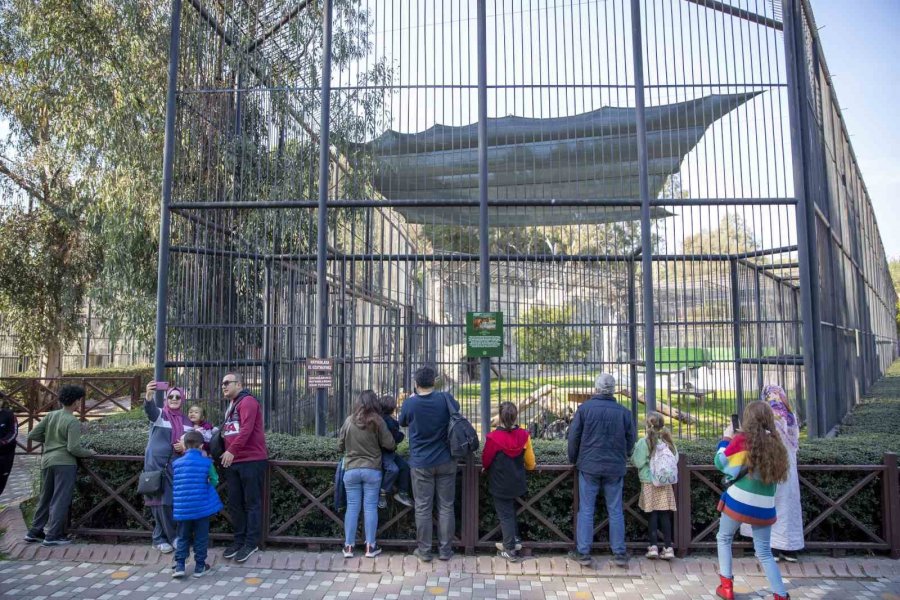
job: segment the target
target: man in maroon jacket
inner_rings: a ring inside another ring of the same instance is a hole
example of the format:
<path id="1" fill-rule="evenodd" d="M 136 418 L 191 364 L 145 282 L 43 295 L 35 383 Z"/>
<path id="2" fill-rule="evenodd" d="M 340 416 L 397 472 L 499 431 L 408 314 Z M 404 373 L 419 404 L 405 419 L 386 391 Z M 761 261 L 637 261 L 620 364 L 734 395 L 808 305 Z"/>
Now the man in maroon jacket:
<path id="1" fill-rule="evenodd" d="M 222 379 L 222 394 L 229 402 L 222 431 L 225 448 L 221 458 L 221 464 L 225 469 L 228 497 L 228 510 L 234 528 L 234 541 L 224 552 L 224 558 L 233 558 L 238 562 L 244 562 L 258 550 L 262 524 L 262 499 L 264 475 L 267 467 L 267 453 L 262 412 L 259 401 L 244 388 L 241 374 L 229 373 Z"/>

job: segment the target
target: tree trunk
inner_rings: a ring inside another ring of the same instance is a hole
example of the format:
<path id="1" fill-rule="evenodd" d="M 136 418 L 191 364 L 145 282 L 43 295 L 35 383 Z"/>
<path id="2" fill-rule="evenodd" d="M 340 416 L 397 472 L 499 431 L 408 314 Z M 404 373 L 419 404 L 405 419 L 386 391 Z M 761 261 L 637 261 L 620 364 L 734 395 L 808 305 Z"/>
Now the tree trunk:
<path id="1" fill-rule="evenodd" d="M 62 349 L 58 340 L 54 340 L 47 343 L 43 349 L 40 359 L 40 377 L 45 378 L 59 377 L 62 376 Z"/>

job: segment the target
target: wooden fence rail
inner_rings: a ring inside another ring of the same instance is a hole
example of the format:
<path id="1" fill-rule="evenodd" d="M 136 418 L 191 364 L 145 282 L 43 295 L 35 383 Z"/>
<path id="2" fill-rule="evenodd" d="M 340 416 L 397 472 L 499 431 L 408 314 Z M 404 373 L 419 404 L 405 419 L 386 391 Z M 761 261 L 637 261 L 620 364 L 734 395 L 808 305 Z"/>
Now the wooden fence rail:
<path id="1" fill-rule="evenodd" d="M 81 421 L 85 421 L 107 415 L 113 412 L 125 412 L 141 403 L 141 377 L 136 375 L 132 377 L 85 377 L 29 378 L 7 377 L 0 378 L 0 388 L 6 395 L 22 432 L 30 431 L 47 413 L 58 408 L 58 392 L 63 385 L 79 385 L 85 389 L 86 394 L 77 407 L 75 413 Z M 19 440 L 17 444 L 20 453 L 29 454 L 40 453 L 41 445 L 27 440 L 23 441 Z M 130 404 L 126 405 L 121 400 L 125 397 L 129 398 Z"/>
<path id="2" fill-rule="evenodd" d="M 892 558 L 900 558 L 900 473 L 896 454 L 887 453 L 879 465 L 799 465 L 801 488 L 823 507 L 818 514 L 806 514 L 805 532 L 808 550 L 841 552 L 853 550 L 888 552 Z M 263 507 L 263 543 L 304 545 L 314 549 L 342 544 L 343 519 L 332 507 L 334 461 L 270 460 L 264 484 Z M 79 535 L 112 537 L 149 537 L 153 527 L 134 489 L 143 457 L 103 455 L 82 463 L 83 472 L 79 484 L 80 493 L 87 492 L 85 486 L 93 487 L 92 503 L 82 514 L 72 515 L 72 531 Z M 546 482 L 519 501 L 518 514 L 548 532 L 548 539 L 525 539 L 525 550 L 566 550 L 574 546 L 575 518 L 578 508 L 578 479 L 571 465 L 538 465 L 535 474 L 545 476 Z M 714 502 L 722 492 L 718 473 L 712 465 L 688 465 L 681 456 L 676 494 L 678 505 L 674 526 L 674 545 L 680 557 L 694 550 L 713 550 L 719 520 L 712 516 L 708 523 L 696 523 L 691 509 L 694 493 L 703 493 Z M 482 524 L 482 497 L 481 465 L 471 460 L 458 466 L 457 536 L 453 545 L 469 554 L 480 548 L 492 548 L 499 537 L 499 526 L 493 521 Z M 378 533 L 379 543 L 391 547 L 414 548 L 414 510 L 397 505 L 381 516 Z M 851 510 L 850 503 L 865 490 L 871 491 L 878 487 L 880 527 L 872 528 L 861 521 Z M 571 495 L 571 523 L 562 526 L 541 508 L 551 493 Z M 817 530 L 838 514 L 860 541 L 829 541 Z M 814 483 L 817 475 L 831 473 L 858 478 L 838 494 Z M 648 521 L 637 508 L 638 494 L 623 495 L 626 523 L 646 529 Z M 135 472 L 118 473 L 115 483 L 105 480 L 95 462 L 119 462 Z M 136 525 L 128 529 L 96 517 L 112 506 Z M 608 550 L 608 518 L 595 522 L 595 549 Z M 298 523 L 311 521 L 328 535 L 296 535 L 289 531 Z M 212 538 L 227 539 L 228 511 L 223 511 Z M 278 502 L 291 504 L 279 507 L 278 523 L 273 515 L 273 493 L 280 494 Z M 644 541 L 627 542 L 631 549 L 644 548 Z M 734 544 L 744 548 L 753 547 L 748 540 Z"/>

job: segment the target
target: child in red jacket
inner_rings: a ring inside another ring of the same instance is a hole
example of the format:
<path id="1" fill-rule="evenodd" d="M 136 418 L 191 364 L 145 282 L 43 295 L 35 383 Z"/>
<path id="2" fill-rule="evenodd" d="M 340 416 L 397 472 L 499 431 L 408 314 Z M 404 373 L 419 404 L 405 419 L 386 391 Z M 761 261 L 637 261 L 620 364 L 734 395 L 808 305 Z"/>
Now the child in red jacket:
<path id="1" fill-rule="evenodd" d="M 489 477 L 489 487 L 500 523 L 503 537 L 503 543 L 497 543 L 498 555 L 511 562 L 521 561 L 521 543 L 517 533 L 516 512 L 516 499 L 527 492 L 526 470 L 533 470 L 535 466 L 535 457 L 529 433 L 517 426 L 518 409 L 510 402 L 502 402 L 499 408 L 499 427 L 488 435 L 482 457 L 483 470 L 487 472 Z"/>

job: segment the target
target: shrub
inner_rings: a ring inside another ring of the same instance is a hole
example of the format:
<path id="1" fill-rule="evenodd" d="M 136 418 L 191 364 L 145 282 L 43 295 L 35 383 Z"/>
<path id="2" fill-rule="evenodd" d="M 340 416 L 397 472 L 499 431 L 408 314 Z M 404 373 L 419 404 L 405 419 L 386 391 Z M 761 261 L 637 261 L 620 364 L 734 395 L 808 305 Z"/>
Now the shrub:
<path id="1" fill-rule="evenodd" d="M 884 448 L 899 449 L 900 443 L 884 434 L 860 434 L 834 439 L 810 441 L 803 444 L 800 453 L 800 464 L 876 464 L 881 462 Z M 89 424 L 84 439 L 87 445 L 103 454 L 142 456 L 147 442 L 148 424 L 145 418 L 115 419 Z M 271 458 L 281 460 L 335 462 L 341 458 L 336 439 L 268 433 L 267 442 Z M 573 481 L 570 475 L 562 483 L 539 499 L 534 505 L 553 525 L 569 537 L 573 537 Z M 273 473 L 271 484 L 271 528 L 275 531 L 310 503 L 308 498 L 296 490 L 282 475 Z M 292 522 L 281 535 L 309 537 L 340 538 L 343 526 L 314 509 Z M 881 521 L 881 483 L 876 480 L 849 502 L 847 507 L 860 522 L 877 532 Z M 695 480 L 692 486 L 692 528 L 695 536 L 718 518 L 716 494 Z M 316 497 L 321 496 L 332 486 L 334 467 L 287 467 L 283 470 Z M 838 498 L 855 484 L 863 475 L 852 472 L 818 472 L 803 474 L 832 498 Z M 860 541 L 865 537 L 844 517 L 833 513 L 814 533 L 813 540 Z M 111 502 L 94 515 L 88 525 L 111 529 L 140 528 L 136 519 L 124 509 Z M 107 494 L 82 470 L 80 474 L 72 514 L 76 518 L 103 500 Z M 142 469 L 142 462 L 104 462 L 93 463 L 92 467 L 115 489 Z M 690 464 L 711 465 L 717 440 L 680 441 L 679 449 Z M 567 464 L 566 442 L 558 440 L 534 440 L 538 464 Z M 521 532 L 525 540 L 554 540 L 558 537 L 551 527 L 526 511 L 521 518 Z M 497 522 L 485 478 L 481 479 L 478 535 L 483 536 L 496 527 Z M 385 539 L 413 539 L 415 531 L 413 518 L 410 513 L 393 525 Z M 533 497 L 562 472 L 537 472 L 529 476 L 529 497 Z M 805 517 L 810 520 L 827 506 L 804 487 L 802 500 Z M 635 541 L 646 539 L 645 527 L 626 512 L 626 538 Z M 637 478 L 632 469 L 626 479 L 624 497 L 627 502 L 640 492 Z M 121 493 L 124 498 L 140 509 L 142 503 L 131 485 Z M 220 516 L 213 520 L 212 531 L 223 532 L 228 530 L 227 520 Z M 597 523 L 606 517 L 604 504 L 600 500 L 597 510 Z M 392 503 L 383 519 L 391 518 L 399 508 Z M 331 494 L 321 500 L 333 511 Z M 719 480 L 717 473 L 706 473 L 713 483 Z M 225 502 L 224 484 L 220 491 Z M 405 443 L 399 451 L 406 454 Z M 457 488 L 458 497 L 462 489 L 460 483 Z M 458 523 L 462 517 L 457 509 Z"/>

